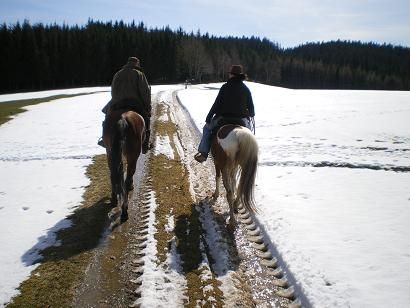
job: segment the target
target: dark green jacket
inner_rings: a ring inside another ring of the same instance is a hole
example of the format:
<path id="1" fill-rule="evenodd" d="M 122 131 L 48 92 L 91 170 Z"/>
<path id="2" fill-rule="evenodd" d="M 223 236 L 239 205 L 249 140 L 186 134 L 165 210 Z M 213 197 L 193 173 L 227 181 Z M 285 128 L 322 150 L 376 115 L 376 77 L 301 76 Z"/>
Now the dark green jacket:
<path id="1" fill-rule="evenodd" d="M 143 109 L 145 114 L 150 115 L 151 113 L 151 89 L 148 83 L 145 75 L 139 67 L 128 63 L 119 71 L 114 75 L 111 87 L 111 94 L 112 98 L 102 110 L 105 113 L 112 108 L 115 108 L 121 105 L 127 105 L 130 107 L 136 107 L 133 109 Z"/>

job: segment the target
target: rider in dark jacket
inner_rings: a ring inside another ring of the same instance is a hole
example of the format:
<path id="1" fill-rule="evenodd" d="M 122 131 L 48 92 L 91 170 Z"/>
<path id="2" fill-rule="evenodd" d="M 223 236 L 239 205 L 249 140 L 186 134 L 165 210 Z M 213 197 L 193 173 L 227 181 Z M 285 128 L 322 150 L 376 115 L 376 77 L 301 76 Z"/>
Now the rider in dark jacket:
<path id="1" fill-rule="evenodd" d="M 111 93 L 112 99 L 106 104 L 102 110 L 105 114 L 109 114 L 112 110 L 121 109 L 127 109 L 137 111 L 144 119 L 146 132 L 143 144 L 143 153 L 147 152 L 150 133 L 151 101 L 151 89 L 145 76 L 140 66 L 140 60 L 135 57 L 130 57 L 122 69 L 115 74 L 111 86 Z M 98 144 L 103 146 L 102 137 Z"/>
<path id="2" fill-rule="evenodd" d="M 206 123 L 210 123 L 214 115 L 217 117 L 221 116 L 226 117 L 242 118 L 247 117 L 254 117 L 254 107 L 251 94 L 249 89 L 243 82 L 241 76 L 233 75 L 221 88 L 217 97 L 206 118 Z"/>
<path id="3" fill-rule="evenodd" d="M 198 152 L 194 157 L 198 162 L 202 162 L 206 160 L 210 149 L 210 140 L 212 129 L 218 126 L 218 122 L 223 119 L 236 119 L 241 120 L 250 129 L 250 123 L 249 118 L 255 116 L 254 106 L 250 90 L 243 82 L 246 78 L 241 65 L 232 65 L 230 72 L 230 78 L 221 88 L 215 101 L 206 118 L 206 123 L 203 129 L 203 135 L 198 150 Z"/>

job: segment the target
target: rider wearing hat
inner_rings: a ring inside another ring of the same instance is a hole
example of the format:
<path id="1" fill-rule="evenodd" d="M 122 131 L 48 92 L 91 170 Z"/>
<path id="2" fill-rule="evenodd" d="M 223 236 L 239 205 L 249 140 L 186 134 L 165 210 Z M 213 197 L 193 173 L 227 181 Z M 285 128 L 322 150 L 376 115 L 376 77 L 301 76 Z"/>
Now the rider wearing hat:
<path id="1" fill-rule="evenodd" d="M 111 93 L 112 99 L 106 104 L 102 110 L 107 116 L 111 111 L 121 109 L 127 109 L 135 111 L 141 115 L 144 118 L 146 131 L 146 137 L 143 144 L 143 154 L 148 150 L 148 145 L 150 133 L 151 100 L 151 90 L 145 75 L 140 66 L 140 60 L 135 57 L 129 57 L 127 62 L 120 71 L 119 71 L 114 75 L 111 86 Z M 101 139 L 97 144 L 104 146 Z"/>
<path id="2" fill-rule="evenodd" d="M 244 125 L 250 129 L 250 117 L 254 117 L 255 114 L 253 102 L 250 90 L 243 82 L 247 76 L 244 74 L 242 65 L 232 65 L 229 73 L 230 77 L 226 83 L 222 85 L 217 97 L 206 118 L 206 123 L 203 129 L 203 135 L 198 148 L 198 153 L 193 157 L 200 163 L 204 162 L 207 158 L 211 146 L 210 142 L 212 130 L 218 126 L 223 120 L 229 121 L 230 120 L 234 120 L 234 122 L 241 121 Z"/>

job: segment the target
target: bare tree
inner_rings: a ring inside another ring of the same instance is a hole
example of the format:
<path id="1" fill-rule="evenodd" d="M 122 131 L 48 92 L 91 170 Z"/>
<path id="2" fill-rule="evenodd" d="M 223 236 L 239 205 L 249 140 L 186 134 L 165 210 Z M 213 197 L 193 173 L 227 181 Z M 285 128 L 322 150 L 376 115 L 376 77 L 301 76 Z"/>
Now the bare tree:
<path id="1" fill-rule="evenodd" d="M 229 67 L 232 61 L 231 58 L 228 53 L 224 50 L 220 48 L 218 48 L 216 52 L 216 55 L 214 60 L 216 69 L 215 68 L 217 78 L 223 80 L 227 79 L 227 78 Z"/>
<path id="2" fill-rule="evenodd" d="M 268 84 L 279 84 L 281 81 L 281 61 L 278 56 L 274 55 L 271 55 L 266 61 L 263 69 L 265 74 L 265 83 Z"/>
<path id="3" fill-rule="evenodd" d="M 186 65 L 189 77 L 194 79 L 200 83 L 204 74 L 211 74 L 213 70 L 212 62 L 205 48 L 203 42 L 199 39 L 194 37 L 190 37 L 182 41 L 181 49 L 182 61 Z"/>

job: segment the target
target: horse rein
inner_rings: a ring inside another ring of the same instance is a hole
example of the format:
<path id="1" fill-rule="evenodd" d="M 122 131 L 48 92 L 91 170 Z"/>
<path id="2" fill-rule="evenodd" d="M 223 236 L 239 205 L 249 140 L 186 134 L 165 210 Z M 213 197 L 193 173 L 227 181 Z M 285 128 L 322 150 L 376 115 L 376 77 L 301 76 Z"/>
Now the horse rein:
<path id="1" fill-rule="evenodd" d="M 251 131 L 253 131 L 253 134 L 256 135 L 256 128 L 255 121 L 254 117 L 251 117 L 249 118 L 250 120 Z"/>

